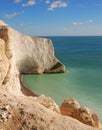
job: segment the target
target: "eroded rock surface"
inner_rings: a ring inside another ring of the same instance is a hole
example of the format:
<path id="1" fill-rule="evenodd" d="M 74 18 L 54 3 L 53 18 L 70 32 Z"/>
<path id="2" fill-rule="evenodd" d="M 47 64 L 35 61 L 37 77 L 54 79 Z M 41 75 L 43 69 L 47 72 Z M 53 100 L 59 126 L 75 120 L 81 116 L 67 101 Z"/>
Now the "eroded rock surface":
<path id="1" fill-rule="evenodd" d="M 2 21 L 0 21 L 0 130 L 100 130 L 100 129 L 85 125 L 77 120 L 70 117 L 60 115 L 60 111 L 58 105 L 50 98 L 48 98 L 44 96 L 37 96 L 30 91 L 22 82 L 21 78 L 21 74 L 48 73 L 54 73 L 65 72 L 65 68 L 63 64 L 54 56 L 54 49 L 51 40 L 44 38 L 33 38 L 26 35 L 22 34 L 15 30 L 10 27 Z M 74 106 L 76 107 L 78 104 Z"/>
<path id="2" fill-rule="evenodd" d="M 4 40 L 0 39 L 0 85 L 2 85 L 7 74 L 9 69 L 9 62 L 5 53 L 5 44 Z"/>
<path id="3" fill-rule="evenodd" d="M 81 107 L 79 103 L 74 99 L 65 99 L 67 100 L 63 100 L 65 101 L 61 104 L 60 109 L 62 115 L 64 115 L 69 116 L 78 120 L 85 124 L 95 127 L 99 127 L 98 128 L 100 127 L 100 123 L 98 117 L 94 112 L 89 109 L 85 107 Z"/>
<path id="4" fill-rule="evenodd" d="M 0 123 L 0 129 L 7 130 L 100 130 L 102 129 L 92 127 L 84 124 L 75 119 L 71 118 L 72 117 L 63 116 L 54 109 L 51 109 L 55 107 L 55 103 L 51 103 L 54 102 L 50 99 L 45 98 L 45 101 L 43 96 L 39 97 L 27 97 L 23 95 L 18 95 L 17 93 L 13 93 L 4 89 L 4 91 L 0 95 L 0 99 L 2 99 L 2 103 L 0 105 L 1 118 Z M 2 90 L 0 87 L 0 91 Z M 9 93 L 10 95 L 7 94 Z"/>
<path id="5" fill-rule="evenodd" d="M 21 73 L 27 74 L 42 73 L 50 73 L 65 72 L 65 68 L 63 64 L 55 57 L 54 52 L 54 50 L 51 39 L 43 38 L 32 37 L 22 34 L 19 32 L 13 29 L 4 23 L 5 22 L 0 21 L 0 38 L 4 40 L 5 42 L 6 50 L 6 54 L 9 60 L 10 58 L 11 60 L 11 65 L 13 64 L 15 66 L 12 66 L 14 68 L 10 68 L 14 70 L 16 66 L 17 71 Z"/>

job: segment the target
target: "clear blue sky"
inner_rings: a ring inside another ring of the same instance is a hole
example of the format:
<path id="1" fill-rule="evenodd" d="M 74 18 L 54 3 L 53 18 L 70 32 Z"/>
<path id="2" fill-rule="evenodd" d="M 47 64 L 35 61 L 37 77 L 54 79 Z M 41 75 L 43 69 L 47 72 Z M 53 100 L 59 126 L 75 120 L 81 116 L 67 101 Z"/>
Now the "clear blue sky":
<path id="1" fill-rule="evenodd" d="M 43 36 L 50 35 L 54 36 L 63 35 L 67 36 L 86 35 L 102 35 L 102 0 L 0 0 L 0 19 L 4 21 L 11 26 L 16 29 L 26 34 L 36 36 Z"/>

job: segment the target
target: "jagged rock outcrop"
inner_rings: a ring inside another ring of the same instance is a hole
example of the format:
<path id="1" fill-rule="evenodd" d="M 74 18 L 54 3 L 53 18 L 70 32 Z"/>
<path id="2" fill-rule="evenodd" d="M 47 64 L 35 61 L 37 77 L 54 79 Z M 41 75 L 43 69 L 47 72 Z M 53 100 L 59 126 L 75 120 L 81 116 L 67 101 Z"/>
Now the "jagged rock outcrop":
<path id="1" fill-rule="evenodd" d="M 63 100 L 65 101 L 61 104 L 60 109 L 62 115 L 64 115 L 69 116 L 78 120 L 85 124 L 95 127 L 99 127 L 98 128 L 100 127 L 100 123 L 97 115 L 89 109 L 85 107 L 81 107 L 79 103 L 74 99 L 65 99 L 67 100 Z"/>
<path id="2" fill-rule="evenodd" d="M 63 64 L 62 65 L 54 55 L 54 49 L 50 39 L 42 38 L 33 38 L 20 33 L 17 31 L 13 29 L 6 24 L 4 22 L 0 21 L 0 130 L 100 130 L 100 129 L 85 125 L 77 120 L 70 117 L 64 116 L 60 114 L 60 110 L 58 106 L 51 98 L 49 98 L 42 96 L 37 96 L 22 83 L 22 78 L 21 74 L 45 73 L 52 73 L 65 72 L 65 68 Z"/>
<path id="3" fill-rule="evenodd" d="M 27 97 L 23 95 L 18 95 L 18 94 L 13 92 L 13 93 L 8 90 L 8 92 L 5 88 L 2 94 L 0 93 L 0 129 L 7 130 L 46 130 L 101 130 L 101 129 L 88 126 L 82 123 L 77 120 L 70 117 L 64 116 L 63 116 L 55 110 L 51 108 L 54 108 L 53 105 L 52 101 L 50 101 L 52 99 L 46 98 L 44 101 L 44 97 Z M 2 91 L 1 87 L 0 89 L 0 92 Z M 52 103 L 50 105 L 49 101 L 50 102 Z"/>

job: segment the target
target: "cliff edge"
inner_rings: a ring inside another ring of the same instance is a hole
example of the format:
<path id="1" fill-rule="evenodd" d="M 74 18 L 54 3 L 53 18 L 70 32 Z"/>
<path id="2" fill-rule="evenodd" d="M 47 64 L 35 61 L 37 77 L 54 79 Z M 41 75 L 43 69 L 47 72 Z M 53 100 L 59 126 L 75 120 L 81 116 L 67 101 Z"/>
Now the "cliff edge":
<path id="1" fill-rule="evenodd" d="M 61 114 L 59 106 L 50 98 L 48 98 L 42 95 L 38 96 L 35 94 L 25 86 L 22 82 L 22 74 L 31 74 L 52 73 L 56 73 L 65 72 L 65 66 L 55 57 L 54 53 L 54 49 L 51 40 L 44 38 L 36 38 L 32 37 L 22 34 L 15 30 L 10 27 L 2 21 L 0 21 L 0 130 L 100 130 L 99 126 L 96 128 L 86 125 L 75 119 L 71 117 L 64 115 Z M 61 109 L 63 113 L 65 109 Z"/>

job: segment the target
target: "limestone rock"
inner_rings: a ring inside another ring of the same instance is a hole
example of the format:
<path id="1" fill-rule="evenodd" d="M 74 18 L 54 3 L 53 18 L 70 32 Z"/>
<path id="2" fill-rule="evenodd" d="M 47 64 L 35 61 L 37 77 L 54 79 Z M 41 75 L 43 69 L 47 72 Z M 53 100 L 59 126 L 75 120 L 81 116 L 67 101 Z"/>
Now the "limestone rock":
<path id="1" fill-rule="evenodd" d="M 58 106 L 50 97 L 48 98 L 43 95 L 39 96 L 36 100 L 38 100 L 38 102 L 47 108 L 52 110 L 53 111 L 58 112 L 56 113 L 60 113 L 59 107 Z"/>
<path id="2" fill-rule="evenodd" d="M 1 95 L 0 94 L 0 99 L 2 99 L 2 102 L 7 103 L 10 107 L 6 110 L 7 112 L 7 114 L 4 119 L 8 119 L 4 121 L 1 120 L 0 123 L 0 129 L 9 130 L 45 130 L 100 130 L 102 129 L 92 127 L 84 124 L 75 119 L 71 118 L 72 117 L 63 116 L 55 111 L 51 110 L 52 109 L 45 107 L 47 106 L 42 105 L 42 102 L 38 102 L 38 97 L 31 97 L 21 96 L 23 95 L 18 96 L 14 93 L 9 92 L 9 94 L 8 96 L 6 91 L 5 90 L 5 95 L 7 95 L 7 97 L 3 97 L 4 93 L 3 91 Z M 4 113 L 4 110 L 1 111 Z M 1 89 L 0 87 L 0 91 L 1 93 Z M 10 109 L 10 113 L 9 115 L 9 111 Z"/>
<path id="3" fill-rule="evenodd" d="M 59 61 L 54 55 L 54 49 L 51 40 L 44 38 L 33 38 L 26 35 L 22 34 L 8 26 L 8 25 L 1 21 L 0 22 L 0 130 L 100 130 L 100 129 L 85 125 L 77 120 L 70 117 L 64 116 L 60 114 L 59 109 L 55 102 L 50 98 L 47 98 L 43 96 L 38 97 L 36 96 L 33 97 L 34 93 L 30 94 L 32 90 L 28 90 L 22 83 L 22 80 L 19 79 L 23 76 L 21 76 L 22 73 L 26 74 L 41 73 L 49 73 L 64 72 L 65 68 L 63 64 L 59 62 Z M 74 109 L 79 108 L 79 106 L 76 102 L 73 106 Z M 73 99 L 70 104 L 72 103 L 73 104 Z M 96 120 L 95 116 L 94 119 Z M 24 91 L 24 93 L 21 92 Z M 25 95 L 23 94 L 26 93 Z"/>
<path id="4" fill-rule="evenodd" d="M 74 113 L 73 117 L 86 124 L 94 127 L 99 127 L 100 123 L 99 122 L 98 116 L 93 112 L 89 109 L 85 107 L 80 107 L 76 113 Z"/>
<path id="5" fill-rule="evenodd" d="M 73 117 L 73 113 L 79 109 L 80 107 L 79 103 L 74 99 L 70 98 L 72 99 L 68 99 L 64 100 L 65 101 L 61 104 L 60 109 L 62 115 L 65 115 Z"/>
<path id="6" fill-rule="evenodd" d="M 9 67 L 9 62 L 5 53 L 5 44 L 4 40 L 0 39 L 0 85 L 2 85 L 2 83 L 3 83 L 8 71 Z"/>
<path id="7" fill-rule="evenodd" d="M 51 39 L 43 38 L 32 37 L 22 34 L 19 32 L 13 29 L 6 24 L 2 21 L 0 21 L 0 38 L 1 38 L 5 41 L 6 45 L 6 54 L 11 63 L 10 74 L 19 72 L 25 74 L 43 73 L 50 73 L 65 72 L 65 67 L 54 55 L 54 50 Z"/>
<path id="8" fill-rule="evenodd" d="M 97 115 L 89 109 L 85 107 L 81 107 L 78 102 L 74 99 L 65 99 L 67 100 L 63 100 L 65 101 L 61 104 L 60 109 L 62 115 L 70 116 L 71 117 L 76 119 L 85 124 L 95 127 L 100 127 L 100 123 Z"/>

